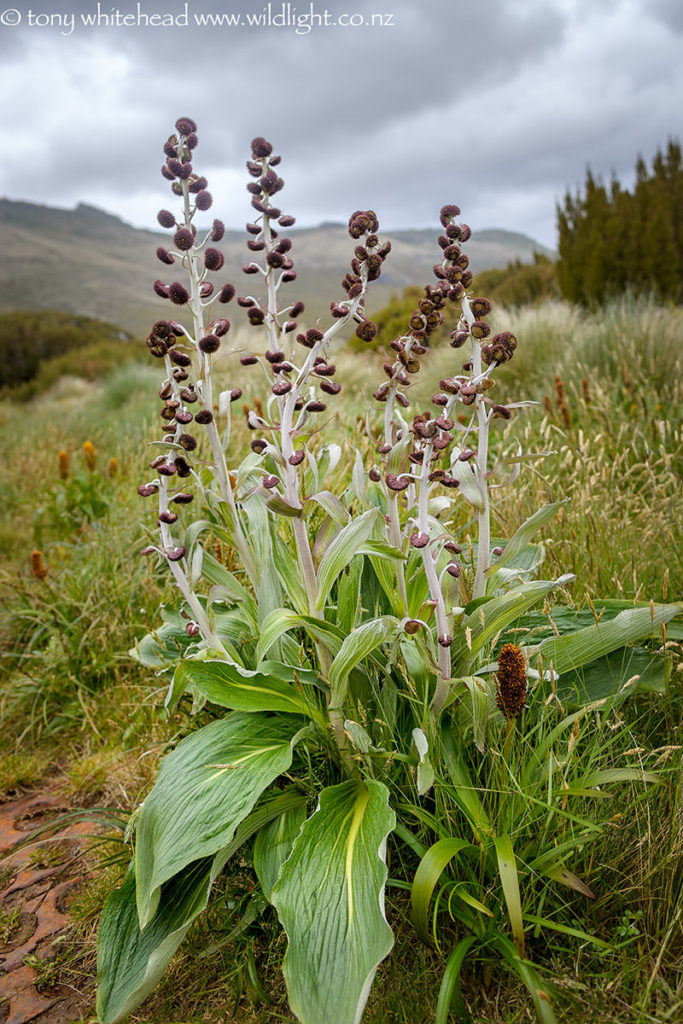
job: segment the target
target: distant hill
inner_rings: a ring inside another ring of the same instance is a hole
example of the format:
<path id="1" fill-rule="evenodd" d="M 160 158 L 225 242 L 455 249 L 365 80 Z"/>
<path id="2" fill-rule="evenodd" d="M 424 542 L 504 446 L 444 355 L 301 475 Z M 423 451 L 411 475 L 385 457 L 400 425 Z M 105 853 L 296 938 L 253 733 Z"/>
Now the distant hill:
<path id="1" fill-rule="evenodd" d="M 72 211 L 0 198 L 0 229 L 5 256 L 0 263 L 0 311 L 58 309 L 115 323 L 138 334 L 144 334 L 154 320 L 169 314 L 169 303 L 156 297 L 151 287 L 156 278 L 167 279 L 166 269 L 154 256 L 158 245 L 168 243 L 169 233 L 134 228 L 117 217 L 82 203 Z M 328 315 L 330 301 L 343 297 L 340 286 L 354 249 L 344 224 L 327 223 L 314 228 L 292 229 L 293 255 L 299 278 L 287 288 L 292 300 L 300 298 L 307 304 L 307 323 Z M 391 294 L 413 283 L 427 283 L 439 254 L 436 229 L 400 230 L 381 234 L 392 241 L 393 248 L 380 280 L 374 283 L 368 303 L 369 312 L 385 305 Z M 515 259 L 531 263 L 534 251 L 548 251 L 527 236 L 501 230 L 478 231 L 466 246 L 473 272 L 504 265 Z M 248 257 L 244 233 L 230 230 L 221 246 L 226 258 L 225 277 L 216 274 L 216 280 L 232 280 L 239 294 L 249 293 L 255 279 L 245 277 L 240 270 Z"/>

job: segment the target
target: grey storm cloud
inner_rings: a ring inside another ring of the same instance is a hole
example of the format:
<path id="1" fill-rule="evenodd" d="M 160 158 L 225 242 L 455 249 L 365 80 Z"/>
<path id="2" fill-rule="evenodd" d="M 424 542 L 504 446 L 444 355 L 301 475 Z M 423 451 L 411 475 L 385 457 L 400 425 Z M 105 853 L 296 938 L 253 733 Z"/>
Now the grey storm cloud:
<path id="1" fill-rule="evenodd" d="M 100 5 L 101 25 L 88 27 L 81 18 L 97 12 L 97 3 L 56 3 L 49 8 L 63 25 L 28 25 L 28 11 L 41 12 L 40 3 L 18 5 L 21 23 L 0 28 L 0 87 L 13 97 L 3 105 L 13 143 L 0 168 L 0 193 L 66 206 L 84 198 L 138 223 L 150 223 L 165 194 L 158 173 L 161 145 L 179 113 L 195 117 L 201 127 L 197 166 L 207 174 L 231 217 L 248 210 L 242 170 L 252 135 L 266 134 L 282 154 L 288 205 L 303 223 L 343 218 L 360 205 L 376 205 L 389 227 L 432 224 L 441 201 L 457 201 L 478 225 L 520 229 L 552 245 L 555 200 L 581 182 L 588 162 L 600 173 L 629 176 L 639 150 L 647 157 L 677 129 L 682 98 L 680 49 L 681 5 L 673 0 L 608 0 L 598 6 L 586 0 L 488 0 L 421 5 L 405 0 L 325 0 L 294 3 L 190 0 L 187 27 L 144 27 L 147 15 L 183 15 L 186 5 L 168 0 Z M 311 11 L 332 20 L 381 14 L 391 25 L 295 28 L 294 19 Z M 213 27 L 197 25 L 195 15 L 267 18 L 269 10 L 289 25 Z M 126 27 L 103 22 L 117 12 L 138 17 L 143 24 Z M 73 15 L 74 29 L 65 35 L 66 17 Z"/>

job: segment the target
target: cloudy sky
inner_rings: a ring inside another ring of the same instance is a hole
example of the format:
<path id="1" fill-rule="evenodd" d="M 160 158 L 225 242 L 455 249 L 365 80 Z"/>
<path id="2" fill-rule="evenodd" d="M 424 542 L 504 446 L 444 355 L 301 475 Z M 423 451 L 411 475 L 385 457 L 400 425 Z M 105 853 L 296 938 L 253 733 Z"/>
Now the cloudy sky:
<path id="1" fill-rule="evenodd" d="M 523 232 L 551 247 L 555 241 L 555 201 L 584 180 L 586 166 L 607 177 L 614 171 L 628 185 L 638 152 L 649 160 L 670 135 L 680 137 L 683 102 L 683 2 L 679 0 L 302 0 L 266 3 L 261 0 L 126 0 L 101 2 L 99 24 L 88 25 L 99 4 L 72 0 L 0 0 L 0 87 L 4 135 L 0 165 L 0 196 L 69 207 L 82 200 L 117 214 L 137 226 L 152 226 L 159 205 L 168 205 L 166 186 L 159 174 L 162 144 L 181 113 L 198 121 L 200 140 L 194 167 L 209 178 L 217 212 L 235 229 L 249 216 L 244 165 L 251 137 L 265 134 L 283 156 L 281 171 L 288 185 L 281 202 L 301 226 L 345 218 L 357 207 L 375 207 L 383 229 L 432 226 L 443 202 L 458 202 L 472 228 L 500 227 Z M 209 15 L 222 17 L 223 25 L 203 25 Z"/>

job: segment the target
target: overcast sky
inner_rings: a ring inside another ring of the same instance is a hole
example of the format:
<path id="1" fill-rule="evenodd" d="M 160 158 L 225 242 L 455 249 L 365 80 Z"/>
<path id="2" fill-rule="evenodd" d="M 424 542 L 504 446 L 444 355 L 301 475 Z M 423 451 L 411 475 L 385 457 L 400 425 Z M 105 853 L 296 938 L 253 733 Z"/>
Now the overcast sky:
<path id="1" fill-rule="evenodd" d="M 161 146 L 180 114 L 198 120 L 200 143 L 194 167 L 209 178 L 217 215 L 239 230 L 249 213 L 244 164 L 253 135 L 266 135 L 283 157 L 281 172 L 287 184 L 281 203 L 303 225 L 346 219 L 354 209 L 374 207 L 384 229 L 432 226 L 444 202 L 458 202 L 472 228 L 499 227 L 523 232 L 551 247 L 555 242 L 555 202 L 583 182 L 586 166 L 607 177 L 614 171 L 628 185 L 638 152 L 650 161 L 658 145 L 683 134 L 683 0 L 322 0 L 270 4 L 271 26 L 246 24 L 247 15 L 267 17 L 268 7 L 262 0 L 121 0 L 120 6 L 103 1 L 101 24 L 89 27 L 83 22 L 99 9 L 97 2 L 0 0 L 0 91 L 3 126 L 0 196 L 70 207 L 82 200 L 117 214 L 137 226 L 152 226 L 159 206 L 169 204 L 167 185 L 160 176 Z M 196 24 L 206 14 L 242 15 L 243 26 Z M 143 25 L 152 14 L 174 25 Z M 347 21 L 350 25 L 310 24 L 314 20 Z"/>

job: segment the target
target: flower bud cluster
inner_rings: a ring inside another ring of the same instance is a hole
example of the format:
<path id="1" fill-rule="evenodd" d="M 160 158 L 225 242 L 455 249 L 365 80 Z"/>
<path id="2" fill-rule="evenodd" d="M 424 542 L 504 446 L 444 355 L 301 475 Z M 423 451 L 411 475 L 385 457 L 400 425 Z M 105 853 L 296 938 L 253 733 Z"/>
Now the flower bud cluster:
<path id="1" fill-rule="evenodd" d="M 184 200 L 183 218 L 179 222 L 171 211 L 163 208 L 158 214 L 158 222 L 163 228 L 173 231 L 172 248 L 159 246 L 155 254 L 164 266 L 173 266 L 178 260 L 186 269 L 192 259 L 200 269 L 199 296 L 202 300 L 217 300 L 222 303 L 229 302 L 235 293 L 232 285 L 224 285 L 216 291 L 215 284 L 207 279 L 207 272 L 217 272 L 223 268 L 224 257 L 221 251 L 208 243 L 219 243 L 225 235 L 225 225 L 217 218 L 201 243 L 197 244 L 197 230 L 192 222 L 197 211 L 206 212 L 213 204 L 213 197 L 207 189 L 207 179 L 195 173 L 192 163 L 193 151 L 198 144 L 197 125 L 190 118 L 180 118 L 176 123 L 176 133 L 170 136 L 164 146 L 166 161 L 162 168 L 162 176 L 172 182 L 171 191 Z M 164 282 L 158 279 L 154 284 L 154 290 L 161 297 L 181 306 L 190 303 L 191 293 L 181 281 Z"/>
<path id="2" fill-rule="evenodd" d="M 380 276 L 383 263 L 392 249 L 390 241 L 381 244 L 377 233 L 379 229 L 378 218 L 373 210 L 367 211 L 355 211 L 349 219 L 348 231 L 351 238 L 363 243 L 356 246 L 350 268 L 342 282 L 342 286 L 349 299 L 358 299 L 358 305 L 354 317 L 357 323 L 356 336 L 368 343 L 374 340 L 378 332 L 376 324 L 364 315 L 364 294 L 366 282 L 375 280 Z M 332 303 L 331 310 L 333 316 L 342 317 L 348 313 L 348 305 Z"/>
<path id="3" fill-rule="evenodd" d="M 335 322 L 327 331 L 314 327 L 298 331 L 298 319 L 305 311 L 301 301 L 281 306 L 279 299 L 281 285 L 296 278 L 291 255 L 291 238 L 281 237 L 271 221 L 277 220 L 277 227 L 290 227 L 295 220 L 271 204 L 271 198 L 282 190 L 284 182 L 273 169 L 280 165 L 280 156 L 273 156 L 272 144 L 259 136 L 252 141 L 252 159 L 247 162 L 247 169 L 254 180 L 247 185 L 258 217 L 246 227 L 250 236 L 246 244 L 255 257 L 242 268 L 247 275 L 262 273 L 267 296 L 262 301 L 251 295 L 237 297 L 238 304 L 246 310 L 249 324 L 266 330 L 268 345 L 263 357 L 249 352 L 241 357 L 242 366 L 260 364 L 272 378 L 270 390 L 277 402 L 278 419 L 275 423 L 262 415 L 250 414 L 247 422 L 253 430 L 268 430 L 272 436 L 269 442 L 259 437 L 252 442 L 252 450 L 266 456 L 272 454 L 278 432 L 280 456 L 285 464 L 286 489 L 290 501 L 296 501 L 296 477 L 293 470 L 304 462 L 305 454 L 302 449 L 293 450 L 292 435 L 301 432 L 309 416 L 327 411 L 327 398 L 341 393 L 341 385 L 335 380 L 336 368 L 327 353 L 330 338 L 349 321 L 356 323 L 357 336 L 370 341 L 377 335 L 377 327 L 364 313 L 365 292 L 369 281 L 377 279 L 390 249 L 390 244 L 382 245 L 377 234 L 379 225 L 374 211 L 356 211 L 349 220 L 349 235 L 357 242 L 350 268 L 342 283 L 347 298 L 332 303 L 330 309 Z M 281 480 L 269 473 L 262 483 L 271 491 Z M 308 351 L 302 362 L 293 343 Z"/>
<path id="4" fill-rule="evenodd" d="M 156 444 L 166 449 L 149 463 L 157 476 L 137 489 L 142 497 L 158 495 L 159 510 L 157 522 L 161 532 L 162 552 L 170 562 L 179 562 L 186 554 L 186 550 L 172 539 L 170 528 L 178 519 L 178 510 L 193 501 L 193 494 L 187 490 L 185 481 L 193 475 L 192 454 L 199 448 L 195 426 L 215 430 L 211 391 L 210 358 L 220 349 L 222 339 L 230 330 L 230 321 L 221 315 L 208 323 L 206 311 L 215 301 L 225 304 L 233 298 L 235 290 L 232 284 L 224 283 L 217 288 L 208 276 L 223 269 L 224 255 L 214 244 L 224 238 L 224 224 L 216 219 L 200 241 L 193 222 L 196 212 L 209 210 L 213 203 L 207 180 L 194 171 L 192 161 L 198 143 L 197 126 L 191 118 L 180 118 L 176 123 L 176 133 L 170 136 L 163 147 L 166 158 L 161 175 L 171 182 L 171 191 L 183 199 L 180 219 L 164 208 L 158 214 L 159 225 L 173 232 L 171 245 L 157 248 L 157 257 L 164 266 L 180 265 L 186 281 L 155 282 L 155 293 L 176 305 L 189 307 L 192 317 L 192 330 L 173 319 L 157 320 L 145 341 L 151 355 L 164 362 L 165 374 L 159 394 L 161 401 L 161 440 Z M 229 397 L 234 401 L 242 393 L 236 388 Z"/>

